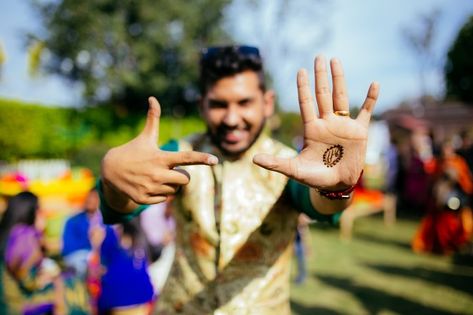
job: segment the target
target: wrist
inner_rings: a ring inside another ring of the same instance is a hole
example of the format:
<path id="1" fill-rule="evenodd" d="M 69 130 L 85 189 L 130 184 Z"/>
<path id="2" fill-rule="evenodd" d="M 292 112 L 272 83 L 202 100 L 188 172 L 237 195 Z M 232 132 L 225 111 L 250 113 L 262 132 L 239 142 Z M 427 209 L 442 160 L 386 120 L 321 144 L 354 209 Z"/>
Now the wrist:
<path id="1" fill-rule="evenodd" d="M 98 190 L 101 197 L 101 201 L 104 201 L 108 207 L 119 213 L 128 213 L 134 209 L 139 205 L 134 202 L 126 195 L 122 193 L 115 188 L 106 180 L 103 177 L 99 179 L 99 183 Z"/>
<path id="2" fill-rule="evenodd" d="M 350 199 L 354 190 L 356 186 L 360 181 L 363 173 L 363 170 L 362 170 L 356 184 L 351 186 L 340 188 L 342 189 L 331 190 L 325 189 L 315 188 L 318 194 L 327 199 L 332 200 L 345 200 Z"/>
<path id="3" fill-rule="evenodd" d="M 331 191 L 329 190 L 316 189 L 317 192 L 323 197 L 330 200 L 345 200 L 350 199 L 355 186 L 352 186 L 344 190 Z"/>

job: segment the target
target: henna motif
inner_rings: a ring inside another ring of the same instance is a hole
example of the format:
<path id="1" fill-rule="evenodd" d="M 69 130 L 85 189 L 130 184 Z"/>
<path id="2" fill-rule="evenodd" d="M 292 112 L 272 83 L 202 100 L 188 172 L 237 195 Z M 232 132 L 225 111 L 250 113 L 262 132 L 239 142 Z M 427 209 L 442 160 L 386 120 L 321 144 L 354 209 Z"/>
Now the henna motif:
<path id="1" fill-rule="evenodd" d="M 332 146 L 327 149 L 323 155 L 323 163 L 328 167 L 332 167 L 335 165 L 342 159 L 344 150 L 342 146 L 337 144 Z"/>

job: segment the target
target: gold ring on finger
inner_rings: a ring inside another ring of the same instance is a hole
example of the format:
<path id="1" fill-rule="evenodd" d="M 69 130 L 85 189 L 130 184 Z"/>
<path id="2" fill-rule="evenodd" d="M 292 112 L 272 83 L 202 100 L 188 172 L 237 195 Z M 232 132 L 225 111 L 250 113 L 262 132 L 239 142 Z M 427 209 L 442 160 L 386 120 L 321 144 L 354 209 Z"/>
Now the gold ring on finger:
<path id="1" fill-rule="evenodd" d="M 338 111 L 334 111 L 334 114 L 338 116 L 350 117 L 348 116 L 350 116 L 350 112 L 348 111 L 340 110 Z"/>

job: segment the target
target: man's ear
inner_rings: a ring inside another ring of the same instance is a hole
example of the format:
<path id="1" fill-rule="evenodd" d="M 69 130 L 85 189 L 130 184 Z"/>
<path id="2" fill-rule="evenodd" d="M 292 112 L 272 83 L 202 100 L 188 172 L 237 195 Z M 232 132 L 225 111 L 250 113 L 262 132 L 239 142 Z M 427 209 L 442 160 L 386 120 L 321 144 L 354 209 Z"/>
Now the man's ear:
<path id="1" fill-rule="evenodd" d="M 274 108 L 275 98 L 275 94 L 273 90 L 266 90 L 268 91 L 264 92 L 263 99 L 264 97 L 264 114 L 266 118 L 268 118 L 274 114 Z"/>

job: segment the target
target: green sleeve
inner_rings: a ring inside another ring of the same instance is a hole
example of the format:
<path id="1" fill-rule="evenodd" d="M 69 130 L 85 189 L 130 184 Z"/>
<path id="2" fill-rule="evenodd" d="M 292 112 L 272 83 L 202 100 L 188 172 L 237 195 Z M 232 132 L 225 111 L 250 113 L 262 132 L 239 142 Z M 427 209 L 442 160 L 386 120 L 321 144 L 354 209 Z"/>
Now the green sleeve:
<path id="1" fill-rule="evenodd" d="M 293 203 L 298 210 L 303 213 L 307 215 L 312 219 L 317 221 L 326 222 L 333 224 L 337 224 L 341 212 L 329 215 L 322 214 L 315 209 L 312 205 L 310 198 L 310 188 L 292 179 L 289 179 L 286 189 L 288 192 Z"/>
<path id="2" fill-rule="evenodd" d="M 113 209 L 109 206 L 105 200 L 103 192 L 102 182 L 100 178 L 97 182 L 97 189 L 100 199 L 100 210 L 102 214 L 104 224 L 114 224 L 128 221 L 137 216 L 149 206 L 147 205 L 140 205 L 130 213 L 121 213 Z M 179 149 L 177 140 L 172 140 L 167 143 L 161 147 L 162 150 L 175 152 Z"/>
<path id="3" fill-rule="evenodd" d="M 124 222 L 128 221 L 137 216 L 143 211 L 147 208 L 147 205 L 140 205 L 130 213 L 122 213 L 115 210 L 110 207 L 105 200 L 103 193 L 102 182 L 100 178 L 97 182 L 97 189 L 100 199 L 100 210 L 102 214 L 103 222 L 106 224 L 115 224 Z"/>

